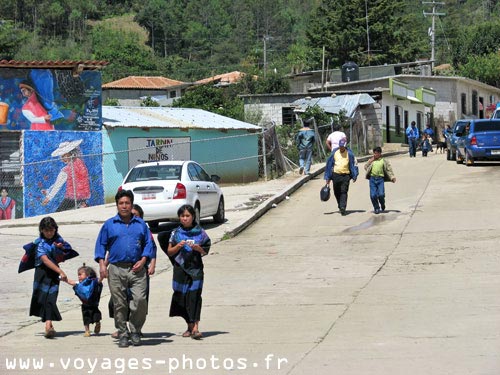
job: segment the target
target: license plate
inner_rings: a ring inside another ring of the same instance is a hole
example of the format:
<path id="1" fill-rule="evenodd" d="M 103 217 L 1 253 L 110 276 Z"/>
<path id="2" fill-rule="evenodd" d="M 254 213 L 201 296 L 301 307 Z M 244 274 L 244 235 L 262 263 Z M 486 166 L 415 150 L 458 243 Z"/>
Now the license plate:
<path id="1" fill-rule="evenodd" d="M 154 193 L 148 193 L 146 194 L 142 194 L 142 200 L 155 200 L 156 198 L 156 194 Z"/>
<path id="2" fill-rule="evenodd" d="M 491 150 L 491 155 L 500 155 L 500 150 Z"/>

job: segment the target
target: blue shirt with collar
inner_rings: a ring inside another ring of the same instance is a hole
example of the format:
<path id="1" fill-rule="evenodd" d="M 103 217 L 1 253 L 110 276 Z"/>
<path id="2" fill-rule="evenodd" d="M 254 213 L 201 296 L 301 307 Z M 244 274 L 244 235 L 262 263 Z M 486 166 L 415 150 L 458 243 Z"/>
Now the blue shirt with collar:
<path id="1" fill-rule="evenodd" d="M 94 258 L 98 263 L 100 259 L 105 259 L 106 253 L 109 252 L 108 261 L 112 264 L 122 262 L 131 263 L 135 263 L 143 257 L 147 257 L 149 259 L 153 258 L 154 253 L 153 240 L 148 227 L 146 223 L 140 218 L 133 216 L 128 223 L 125 223 L 118 214 L 117 215 L 105 221 L 100 231 L 96 242 Z"/>

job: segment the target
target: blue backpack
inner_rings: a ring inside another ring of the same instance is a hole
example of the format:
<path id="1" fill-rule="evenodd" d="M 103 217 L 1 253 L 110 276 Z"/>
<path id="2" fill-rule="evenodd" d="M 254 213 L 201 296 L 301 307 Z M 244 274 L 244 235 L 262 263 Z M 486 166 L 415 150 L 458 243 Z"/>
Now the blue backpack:
<path id="1" fill-rule="evenodd" d="M 103 284 L 99 282 L 97 278 L 87 277 L 81 282 L 77 284 L 73 287 L 75 293 L 81 301 L 82 303 L 90 305 L 98 305 L 103 286 Z"/>

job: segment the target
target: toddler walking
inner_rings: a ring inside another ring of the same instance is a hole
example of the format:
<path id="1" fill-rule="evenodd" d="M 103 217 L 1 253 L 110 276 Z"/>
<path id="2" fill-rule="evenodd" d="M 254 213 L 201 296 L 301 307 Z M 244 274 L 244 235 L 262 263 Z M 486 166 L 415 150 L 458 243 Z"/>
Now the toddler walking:
<path id="1" fill-rule="evenodd" d="M 103 286 L 102 282 L 98 279 L 95 270 L 92 268 L 83 264 L 84 265 L 78 268 L 78 281 L 68 279 L 67 283 L 73 286 L 75 293 L 82 302 L 81 308 L 84 327 L 85 328 L 84 337 L 91 337 L 90 325 L 95 323 L 94 332 L 96 335 L 100 333 L 101 329 L 101 325 L 102 315 L 99 309 L 99 302 Z"/>

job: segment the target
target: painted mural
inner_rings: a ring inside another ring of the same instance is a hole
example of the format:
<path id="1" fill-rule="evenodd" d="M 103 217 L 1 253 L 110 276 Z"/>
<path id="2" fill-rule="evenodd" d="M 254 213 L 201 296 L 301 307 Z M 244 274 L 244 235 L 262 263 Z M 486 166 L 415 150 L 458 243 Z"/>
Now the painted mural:
<path id="1" fill-rule="evenodd" d="M 74 130 L 79 131 L 100 130 L 102 126 L 101 95 L 101 73 L 97 71 L 91 71 L 85 70 L 78 75 L 74 76 L 72 70 L 32 69 L 0 69 L 0 130 L 39 130 L 43 131 L 58 130 Z"/>
<path id="2" fill-rule="evenodd" d="M 24 216 L 28 217 L 104 204 L 104 196 L 102 176 L 102 140 L 100 132 L 49 132 L 25 131 L 23 138 L 24 160 Z"/>

